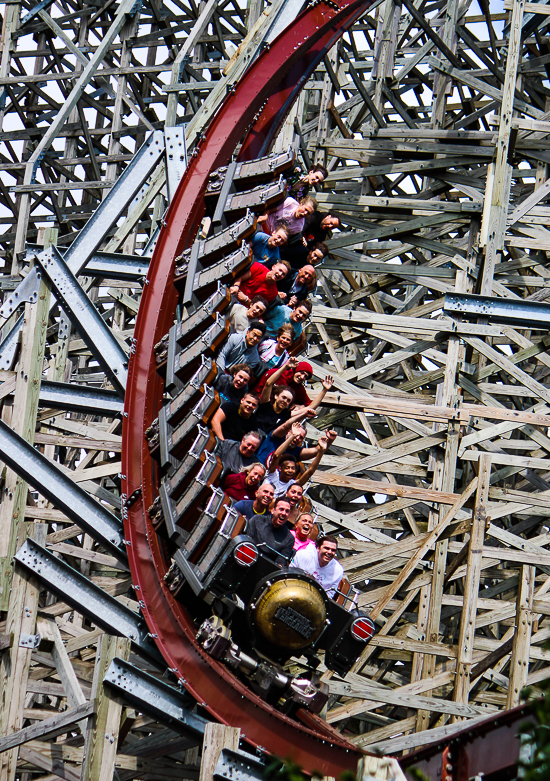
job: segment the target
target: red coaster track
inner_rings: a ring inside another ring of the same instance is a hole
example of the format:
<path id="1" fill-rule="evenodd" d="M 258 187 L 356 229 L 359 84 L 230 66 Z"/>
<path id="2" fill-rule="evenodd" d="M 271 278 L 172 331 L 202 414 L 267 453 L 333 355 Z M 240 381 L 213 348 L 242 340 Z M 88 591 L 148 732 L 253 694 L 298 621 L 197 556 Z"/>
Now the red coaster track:
<path id="1" fill-rule="evenodd" d="M 266 153 L 295 97 L 326 53 L 371 3 L 357 0 L 314 0 L 297 18 L 254 62 L 221 106 L 198 145 L 168 211 L 151 264 L 139 311 L 135 332 L 135 347 L 130 365 L 125 407 L 122 456 L 125 494 L 135 499 L 126 512 L 125 532 L 132 575 L 145 620 L 168 666 L 183 680 L 188 691 L 207 709 L 213 719 L 239 728 L 250 743 L 299 762 L 308 770 L 319 769 L 323 774 L 337 776 L 343 769 L 355 769 L 360 752 L 317 716 L 302 711 L 299 721 L 286 717 L 256 696 L 224 666 L 210 658 L 195 642 L 196 628 L 182 605 L 170 593 L 162 581 L 169 564 L 146 512 L 157 494 L 159 476 L 145 441 L 145 430 L 155 418 L 162 403 L 163 383 L 156 370 L 153 345 L 172 327 L 178 297 L 173 282 L 173 259 L 192 244 L 204 214 L 204 194 L 210 173 L 229 162 L 238 144 L 243 142 L 240 159 L 252 159 Z"/>

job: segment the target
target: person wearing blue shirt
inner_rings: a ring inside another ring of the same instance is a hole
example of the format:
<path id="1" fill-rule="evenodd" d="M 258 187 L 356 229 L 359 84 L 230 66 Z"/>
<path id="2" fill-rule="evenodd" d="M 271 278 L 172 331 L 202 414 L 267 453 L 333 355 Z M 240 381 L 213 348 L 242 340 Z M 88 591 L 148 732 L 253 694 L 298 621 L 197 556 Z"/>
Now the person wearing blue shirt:
<path id="1" fill-rule="evenodd" d="M 311 302 L 306 300 L 295 303 L 294 306 L 284 304 L 273 307 L 267 311 L 263 318 L 266 326 L 265 339 L 276 339 L 279 328 L 286 323 L 292 324 L 295 340 L 301 336 L 303 329 L 302 323 L 310 316 L 312 309 Z"/>
<path id="2" fill-rule="evenodd" d="M 287 243 L 288 239 L 288 230 L 283 226 L 279 226 L 271 235 L 258 231 L 254 235 L 251 241 L 251 244 L 254 260 L 269 266 L 280 259 L 279 247 Z"/>

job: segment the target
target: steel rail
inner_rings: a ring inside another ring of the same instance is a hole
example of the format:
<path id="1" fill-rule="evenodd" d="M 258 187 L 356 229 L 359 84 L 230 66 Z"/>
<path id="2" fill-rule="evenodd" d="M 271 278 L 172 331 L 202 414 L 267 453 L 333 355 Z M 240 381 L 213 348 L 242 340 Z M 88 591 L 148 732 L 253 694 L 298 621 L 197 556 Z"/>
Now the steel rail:
<path id="1" fill-rule="evenodd" d="M 163 578 L 169 563 L 146 514 L 155 497 L 158 474 L 145 440 L 145 430 L 155 418 L 162 403 L 163 383 L 156 370 L 153 346 L 171 328 L 178 297 L 173 284 L 173 259 L 192 244 L 204 213 L 204 194 L 210 172 L 230 161 L 235 149 L 245 138 L 244 148 L 250 151 L 276 132 L 298 91 L 328 50 L 372 3 L 355 0 L 315 1 L 260 55 L 225 100 L 197 147 L 168 211 L 149 270 L 137 319 L 126 396 L 123 435 L 123 485 L 128 501 L 124 514 L 129 562 L 148 627 L 166 661 L 215 720 L 238 727 L 250 743 L 282 756 L 290 756 L 309 770 L 319 769 L 323 774 L 337 776 L 344 769 L 354 769 L 361 752 L 317 716 L 304 712 L 301 723 L 278 712 L 255 695 L 224 666 L 210 658 L 195 642 L 196 629 L 189 616 L 164 585 Z"/>

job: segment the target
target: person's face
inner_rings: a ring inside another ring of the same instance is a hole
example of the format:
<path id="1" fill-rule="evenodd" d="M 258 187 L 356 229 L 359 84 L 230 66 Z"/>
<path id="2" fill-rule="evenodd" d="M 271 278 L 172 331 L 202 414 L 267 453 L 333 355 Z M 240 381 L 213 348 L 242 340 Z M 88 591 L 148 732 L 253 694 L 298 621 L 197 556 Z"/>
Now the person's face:
<path id="1" fill-rule="evenodd" d="M 250 377 L 247 372 L 243 370 L 239 370 L 234 376 L 233 381 L 233 385 L 235 389 L 240 389 L 244 387 L 249 383 Z"/>
<path id="2" fill-rule="evenodd" d="M 258 402 L 256 398 L 247 395 L 243 397 L 240 404 L 239 411 L 246 416 L 249 416 L 255 412 L 258 406 Z"/>
<path id="3" fill-rule="evenodd" d="M 267 276 L 271 278 L 274 281 L 279 281 L 283 279 L 287 276 L 288 270 L 286 266 L 281 263 L 275 263 L 271 271 Z"/>
<path id="4" fill-rule="evenodd" d="M 320 249 L 311 250 L 308 254 L 307 259 L 310 264 L 315 265 L 321 262 L 324 256 L 322 251 Z"/>
<path id="5" fill-rule="evenodd" d="M 259 438 L 250 436 L 243 438 L 239 450 L 242 456 L 250 456 L 255 453 L 260 443 Z"/>
<path id="6" fill-rule="evenodd" d="M 258 466 L 253 466 L 248 472 L 247 476 L 245 481 L 248 486 L 254 486 L 258 485 L 264 476 L 265 470 Z"/>
<path id="7" fill-rule="evenodd" d="M 283 231 L 279 229 L 273 232 L 267 242 L 269 246 L 273 247 L 277 247 L 286 244 L 287 240 L 287 234 Z"/>
<path id="8" fill-rule="evenodd" d="M 314 209 L 313 205 L 309 204 L 304 204 L 306 205 L 299 204 L 295 212 L 295 218 L 297 219 L 306 217 L 308 215 L 313 213 Z"/>
<path id="9" fill-rule="evenodd" d="M 309 375 L 307 372 L 303 371 L 297 371 L 294 375 L 294 381 L 299 384 L 302 384 L 308 379 Z"/>
<path id="10" fill-rule="evenodd" d="M 302 323 L 309 315 L 308 310 L 304 307 L 297 307 L 290 315 L 290 319 L 297 323 Z"/>
<path id="11" fill-rule="evenodd" d="M 274 497 L 274 490 L 273 486 L 269 485 L 264 485 L 257 489 L 256 495 L 256 499 L 262 507 L 268 507 L 272 501 Z"/>
<path id="12" fill-rule="evenodd" d="M 296 522 L 295 527 L 297 537 L 302 541 L 307 539 L 313 528 L 313 518 L 308 515 L 303 516 Z"/>
<path id="13" fill-rule="evenodd" d="M 323 173 L 320 171 L 312 171 L 308 173 L 306 178 L 309 184 L 313 185 L 321 183 L 324 179 Z"/>
<path id="14" fill-rule="evenodd" d="M 291 505 L 295 507 L 301 500 L 303 496 L 303 487 L 295 484 L 290 487 L 286 493 L 286 497 L 290 501 Z"/>
<path id="15" fill-rule="evenodd" d="M 266 306 L 261 302 L 252 303 L 247 311 L 247 316 L 251 319 L 258 319 L 262 317 L 266 310 Z"/>
<path id="16" fill-rule="evenodd" d="M 309 265 L 302 268 L 297 275 L 300 282 L 307 284 L 315 278 L 315 269 Z"/>
<path id="17" fill-rule="evenodd" d="M 330 215 L 326 215 L 321 222 L 321 227 L 326 230 L 331 230 L 337 227 L 339 222 L 338 218 Z"/>
<path id="18" fill-rule="evenodd" d="M 297 434 L 295 445 L 297 447 L 301 447 L 303 443 L 306 436 L 306 432 L 305 429 L 302 429 L 300 434 L 298 436 Z"/>
<path id="19" fill-rule="evenodd" d="M 336 543 L 324 541 L 321 545 L 318 550 L 318 556 L 319 562 L 321 566 L 326 566 L 336 555 L 337 547 Z"/>
<path id="20" fill-rule="evenodd" d="M 285 501 L 281 501 L 277 506 L 272 512 L 272 523 L 274 527 L 279 527 L 283 526 L 286 522 L 289 516 L 291 508 L 289 502 Z"/>
<path id="21" fill-rule="evenodd" d="M 284 462 L 280 465 L 279 469 L 281 476 L 287 479 L 291 479 L 295 477 L 297 469 L 295 463 L 289 460 Z"/>
<path id="22" fill-rule="evenodd" d="M 282 349 L 286 349 L 292 345 L 293 338 L 291 334 L 285 331 L 277 337 L 277 341 L 279 345 Z"/>
<path id="23" fill-rule="evenodd" d="M 276 403 L 279 410 L 283 410 L 288 408 L 292 404 L 293 398 L 291 393 L 287 391 L 282 391 L 276 398 Z"/>
<path id="24" fill-rule="evenodd" d="M 250 329 L 246 334 L 245 340 L 247 345 L 250 347 L 254 346 L 260 343 L 263 337 L 262 332 L 258 329 Z"/>

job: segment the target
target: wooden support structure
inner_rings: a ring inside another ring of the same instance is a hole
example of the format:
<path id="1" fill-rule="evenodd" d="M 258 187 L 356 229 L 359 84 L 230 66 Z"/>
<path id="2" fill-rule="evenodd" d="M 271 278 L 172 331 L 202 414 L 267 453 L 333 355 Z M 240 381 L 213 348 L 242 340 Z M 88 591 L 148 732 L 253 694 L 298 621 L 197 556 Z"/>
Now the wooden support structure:
<path id="1" fill-rule="evenodd" d="M 332 427 L 338 435 L 309 491 L 322 529 L 338 534 L 345 575 L 360 591 L 359 604 L 376 618 L 378 633 L 347 678 L 331 677 L 327 720 L 360 747 L 392 754 L 412 750 L 520 702 L 522 689 L 550 678 L 550 512 L 550 341 L 548 325 L 445 314 L 445 294 L 475 293 L 525 305 L 550 301 L 549 163 L 550 109 L 545 83 L 550 22 L 545 6 L 516 0 L 489 14 L 487 2 L 417 4 L 388 0 L 360 18 L 309 78 L 277 143 L 295 142 L 301 166 L 320 161 L 330 173 L 316 194 L 320 209 L 340 217 L 341 228 L 325 239 L 331 253 L 320 267 L 307 334 L 313 393 L 328 372 L 336 381 L 308 432 L 311 438 Z M 190 151 L 217 106 L 263 45 L 270 17 L 286 7 L 284 0 L 244 2 L 100 2 L 0 3 L 0 307 L 0 418 L 120 518 L 124 509 L 120 486 L 121 416 L 100 402 L 88 408 L 39 400 L 50 381 L 98 391 L 114 389 L 89 337 L 70 324 L 44 273 L 37 296 L 9 307 L 10 298 L 41 250 L 54 243 L 62 254 L 95 227 L 93 218 L 150 133 L 185 125 Z M 151 777 L 209 779 L 221 747 L 238 748 L 239 731 L 212 723 L 204 751 L 111 694 L 102 682 L 111 659 L 121 656 L 160 678 L 166 670 L 133 654 L 127 640 L 109 635 L 13 565 L 13 555 L 29 535 L 137 613 L 140 597 L 119 561 L 4 464 L 0 464 L 0 776 L 103 780 Z M 153 241 L 168 204 L 165 159 L 160 159 L 75 276 L 114 342 L 128 355 Z M 117 272 L 106 272 L 103 253 L 116 253 Z M 21 636 L 39 636 L 39 646 L 21 645 Z M 139 272 L 124 272 L 124 261 L 133 262 Z"/>

